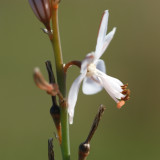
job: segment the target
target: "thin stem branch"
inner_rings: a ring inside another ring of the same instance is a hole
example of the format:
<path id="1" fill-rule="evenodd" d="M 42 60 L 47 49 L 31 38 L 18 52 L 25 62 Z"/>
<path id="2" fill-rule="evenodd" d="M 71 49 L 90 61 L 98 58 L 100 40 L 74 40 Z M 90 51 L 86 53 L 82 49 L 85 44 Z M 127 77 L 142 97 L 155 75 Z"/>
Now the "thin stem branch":
<path id="1" fill-rule="evenodd" d="M 53 138 L 50 138 L 48 141 L 48 159 L 51 160 L 55 160 L 54 156 L 53 143 Z"/>
<path id="2" fill-rule="evenodd" d="M 52 105 L 50 109 L 50 113 L 51 115 L 57 130 L 58 138 L 60 145 L 61 143 L 62 138 L 61 133 L 61 129 L 60 114 L 60 108 L 57 103 L 56 96 L 52 96 L 51 94 L 52 100 Z M 56 83 L 54 74 L 52 68 L 51 62 L 49 61 L 47 61 L 45 62 L 48 73 L 49 79 L 50 84 L 54 84 Z M 59 93 L 59 90 L 58 91 Z"/>
<path id="3" fill-rule="evenodd" d="M 73 65 L 75 65 L 80 68 L 81 68 L 81 61 L 72 61 L 70 62 L 66 64 L 65 63 L 64 70 L 65 74 L 66 73 L 68 69 L 69 68 Z"/>
<path id="4" fill-rule="evenodd" d="M 86 143 L 90 143 L 91 140 L 99 124 L 101 118 L 104 112 L 105 108 L 103 105 L 100 105 L 97 115 L 96 115 L 92 125 L 91 129 L 87 138 L 85 142 Z"/>
<path id="5" fill-rule="evenodd" d="M 55 84 L 56 83 L 54 74 L 52 68 L 51 62 L 49 61 L 47 61 L 45 62 L 48 73 L 49 77 L 49 81 L 51 84 Z M 57 106 L 57 103 L 56 96 L 52 96 L 52 102 L 54 106 Z"/>
<path id="6" fill-rule="evenodd" d="M 98 126 L 103 113 L 104 113 L 105 107 L 102 105 L 100 105 L 97 115 L 96 115 L 91 128 L 87 138 L 85 142 L 81 143 L 79 147 L 79 155 L 78 160 L 86 160 L 89 154 L 90 150 L 90 142 Z"/>

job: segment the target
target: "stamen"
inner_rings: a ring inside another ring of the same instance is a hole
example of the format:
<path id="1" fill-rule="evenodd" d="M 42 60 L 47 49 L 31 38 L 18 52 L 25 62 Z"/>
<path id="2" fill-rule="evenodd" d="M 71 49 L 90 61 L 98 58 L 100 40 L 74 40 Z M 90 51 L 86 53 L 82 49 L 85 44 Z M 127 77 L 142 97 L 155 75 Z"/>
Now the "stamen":
<path id="1" fill-rule="evenodd" d="M 121 92 L 121 93 L 125 95 L 128 93 L 128 89 L 126 89 Z"/>
<path id="2" fill-rule="evenodd" d="M 126 101 L 130 99 L 129 95 L 126 95 L 126 97 L 120 99 Z"/>
<path id="3" fill-rule="evenodd" d="M 129 100 L 130 96 L 129 98 L 130 94 L 130 90 L 128 88 L 127 90 L 128 84 L 128 83 L 120 87 L 124 90 L 121 92 L 124 96 L 125 94 L 125 97 L 122 97 L 121 100 L 125 101 Z"/>
<path id="4" fill-rule="evenodd" d="M 130 94 L 130 90 L 129 89 L 125 89 L 127 90 L 122 91 L 122 94 L 127 95 L 123 98 L 120 99 L 126 101 L 129 100 L 130 96 L 129 98 Z"/>
<path id="5" fill-rule="evenodd" d="M 123 90 L 127 88 L 128 87 L 128 83 L 122 86 L 121 87 Z"/>

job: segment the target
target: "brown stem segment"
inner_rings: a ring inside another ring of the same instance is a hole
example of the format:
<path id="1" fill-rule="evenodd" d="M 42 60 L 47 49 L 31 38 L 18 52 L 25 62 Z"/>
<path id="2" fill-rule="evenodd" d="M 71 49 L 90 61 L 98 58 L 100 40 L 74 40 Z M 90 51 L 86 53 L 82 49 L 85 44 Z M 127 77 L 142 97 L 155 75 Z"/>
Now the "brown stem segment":
<path id="1" fill-rule="evenodd" d="M 100 105 L 98 112 L 93 122 L 91 129 L 87 138 L 85 142 L 88 143 L 90 143 L 91 140 L 99 124 L 101 118 L 105 110 L 105 107 L 102 105 Z"/>
<path id="2" fill-rule="evenodd" d="M 53 73 L 51 62 L 49 60 L 45 62 L 48 73 L 49 77 L 49 82 L 52 83 L 56 83 L 54 74 Z"/>
<path id="3" fill-rule="evenodd" d="M 58 105 L 57 106 L 56 96 L 52 96 L 52 106 L 50 110 L 50 113 L 51 115 L 57 130 L 58 138 L 60 144 L 61 144 L 62 138 L 61 128 L 60 115 L 60 109 Z M 50 83 L 52 84 L 56 83 L 54 75 L 52 68 L 51 62 L 49 61 L 47 61 L 45 62 L 48 73 Z M 58 92 L 57 94 L 59 94 Z"/>
<path id="4" fill-rule="evenodd" d="M 81 143 L 79 147 L 79 160 L 86 160 L 87 156 L 89 155 L 90 149 L 90 142 L 98 126 L 103 113 L 104 113 L 105 107 L 102 105 L 100 105 L 98 112 L 93 122 L 91 129 L 87 138 L 85 142 Z"/>
<path id="5" fill-rule="evenodd" d="M 48 159 L 51 160 L 55 160 L 54 156 L 53 143 L 53 138 L 50 138 L 48 141 Z"/>
<path id="6" fill-rule="evenodd" d="M 73 65 L 77 66 L 77 67 L 81 68 L 81 61 L 72 61 L 70 62 L 66 64 L 65 63 L 64 70 L 65 74 L 66 73 L 68 69 L 69 68 Z"/>

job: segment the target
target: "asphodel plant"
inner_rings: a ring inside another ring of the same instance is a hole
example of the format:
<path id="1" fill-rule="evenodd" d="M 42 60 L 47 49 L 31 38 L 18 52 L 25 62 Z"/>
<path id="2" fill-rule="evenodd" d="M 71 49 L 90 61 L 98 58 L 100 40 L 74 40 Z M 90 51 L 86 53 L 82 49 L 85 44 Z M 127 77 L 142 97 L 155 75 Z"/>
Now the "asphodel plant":
<path id="1" fill-rule="evenodd" d="M 72 60 L 64 65 L 63 56 L 61 46 L 59 30 L 58 19 L 58 11 L 60 0 L 29 0 L 29 3 L 33 11 L 36 16 L 44 25 L 43 32 L 48 36 L 53 48 L 53 59 L 55 63 L 56 74 L 53 73 L 51 62 L 48 60 L 45 62 L 49 77 L 49 82 L 46 80 L 38 68 L 34 68 L 34 80 L 36 85 L 41 89 L 51 96 L 52 100 L 52 105 L 50 111 L 53 121 L 57 130 L 57 136 L 61 148 L 62 156 L 62 160 L 70 160 L 70 151 L 69 128 L 69 124 L 73 124 L 73 120 L 74 116 L 75 108 L 81 83 L 83 82 L 82 87 L 82 92 L 87 95 L 91 95 L 99 93 L 103 88 L 117 104 L 117 108 L 121 108 L 129 98 L 131 90 L 127 89 L 128 84 L 124 84 L 118 79 L 110 76 L 106 73 L 106 69 L 105 62 L 100 58 L 102 57 L 114 36 L 116 30 L 115 26 L 107 35 L 107 31 L 109 14 L 108 10 L 105 10 L 102 17 L 98 33 L 97 42 L 95 49 L 95 51 L 88 53 L 83 60 Z M 104 111 L 105 107 L 101 104 L 98 112 L 94 120 L 88 136 L 84 142 L 80 144 L 79 149 L 79 160 L 85 160 L 90 152 L 90 142 L 98 126 L 101 117 Z M 80 71 L 80 75 L 76 78 L 68 92 L 66 90 L 66 76 L 68 70 L 71 66 L 75 66 L 79 67 Z M 54 153 L 52 143 L 52 139 L 48 139 L 48 156 L 49 160 L 54 160 Z"/>

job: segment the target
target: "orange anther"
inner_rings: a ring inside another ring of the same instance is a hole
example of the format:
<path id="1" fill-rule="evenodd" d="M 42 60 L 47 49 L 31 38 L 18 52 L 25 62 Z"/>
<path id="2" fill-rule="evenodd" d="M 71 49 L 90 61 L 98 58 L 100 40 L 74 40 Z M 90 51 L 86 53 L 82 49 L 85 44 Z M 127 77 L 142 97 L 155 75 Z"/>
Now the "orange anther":
<path id="1" fill-rule="evenodd" d="M 117 104 L 117 108 L 120 109 L 125 103 L 125 101 L 123 100 L 119 101 Z"/>

